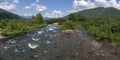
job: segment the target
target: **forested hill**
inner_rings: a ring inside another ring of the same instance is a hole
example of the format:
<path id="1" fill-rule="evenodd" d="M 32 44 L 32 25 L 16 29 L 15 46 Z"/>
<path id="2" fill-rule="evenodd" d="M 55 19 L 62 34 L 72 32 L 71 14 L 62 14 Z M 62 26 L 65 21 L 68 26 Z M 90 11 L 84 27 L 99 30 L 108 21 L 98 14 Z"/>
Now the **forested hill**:
<path id="1" fill-rule="evenodd" d="M 117 8 L 109 7 L 105 8 L 103 7 L 99 7 L 97 8 L 89 9 L 81 11 L 74 13 L 75 15 L 84 14 L 86 17 L 91 18 L 115 18 L 120 19 L 120 10 L 116 9 Z"/>
<path id="2" fill-rule="evenodd" d="M 2 9 L 0 9 L 0 19 L 14 19 L 23 18 L 18 15 L 7 11 Z"/>

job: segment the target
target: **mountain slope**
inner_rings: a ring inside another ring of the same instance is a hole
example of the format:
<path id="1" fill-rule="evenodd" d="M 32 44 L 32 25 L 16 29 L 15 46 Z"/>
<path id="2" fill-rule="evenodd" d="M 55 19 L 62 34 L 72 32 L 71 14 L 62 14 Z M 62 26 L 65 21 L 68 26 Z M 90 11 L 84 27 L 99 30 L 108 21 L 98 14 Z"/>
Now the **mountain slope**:
<path id="1" fill-rule="evenodd" d="M 91 18 L 120 18 L 120 10 L 117 9 L 112 7 L 105 8 L 101 7 L 96 8 L 90 9 L 89 9 L 81 11 L 75 13 L 75 15 L 84 14 L 86 17 Z"/>
<path id="2" fill-rule="evenodd" d="M 19 15 L 6 11 L 2 9 L 0 9 L 0 19 L 16 19 L 21 18 Z"/>

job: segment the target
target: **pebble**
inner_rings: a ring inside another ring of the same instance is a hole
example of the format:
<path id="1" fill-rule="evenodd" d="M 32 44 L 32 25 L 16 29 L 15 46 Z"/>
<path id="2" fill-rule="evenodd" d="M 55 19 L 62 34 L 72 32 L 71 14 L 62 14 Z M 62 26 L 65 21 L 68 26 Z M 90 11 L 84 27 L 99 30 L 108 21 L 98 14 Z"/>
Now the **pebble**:
<path id="1" fill-rule="evenodd" d="M 47 53 L 46 49 L 44 52 L 45 53 Z"/>
<path id="2" fill-rule="evenodd" d="M 51 42 L 50 41 L 46 41 L 46 44 L 51 44 Z"/>

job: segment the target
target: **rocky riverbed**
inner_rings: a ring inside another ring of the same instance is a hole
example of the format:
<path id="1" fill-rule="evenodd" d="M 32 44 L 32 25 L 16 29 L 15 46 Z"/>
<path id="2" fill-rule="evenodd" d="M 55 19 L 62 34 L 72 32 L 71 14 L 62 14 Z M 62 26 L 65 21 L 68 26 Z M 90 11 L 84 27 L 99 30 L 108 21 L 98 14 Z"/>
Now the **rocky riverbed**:
<path id="1" fill-rule="evenodd" d="M 89 37 L 87 33 L 84 29 L 82 29 L 79 31 L 72 33 L 64 33 L 60 31 L 60 26 L 59 26 L 52 25 L 52 24 L 42 28 L 36 29 L 20 36 L 13 38 L 6 40 L 8 41 L 0 42 L 0 60 L 119 60 L 120 58 L 120 51 L 119 47 L 115 46 L 111 44 L 105 44 L 102 42 L 98 42 L 95 40 Z"/>

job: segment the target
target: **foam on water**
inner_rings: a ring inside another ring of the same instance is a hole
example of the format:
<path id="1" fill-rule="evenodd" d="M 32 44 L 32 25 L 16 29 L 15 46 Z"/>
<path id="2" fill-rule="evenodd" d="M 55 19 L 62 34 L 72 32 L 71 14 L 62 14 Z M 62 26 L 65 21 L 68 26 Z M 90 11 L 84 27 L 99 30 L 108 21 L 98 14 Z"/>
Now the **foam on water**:
<path id="1" fill-rule="evenodd" d="M 12 41 L 9 43 L 14 44 L 18 41 Z"/>
<path id="2" fill-rule="evenodd" d="M 16 47 L 15 52 L 19 52 L 19 51 Z"/>
<path id="3" fill-rule="evenodd" d="M 38 41 L 40 40 L 36 38 L 32 38 L 33 41 Z"/>
<path id="4" fill-rule="evenodd" d="M 39 45 L 31 43 L 28 43 L 28 47 L 32 49 L 34 49 L 38 47 Z"/>
<path id="5" fill-rule="evenodd" d="M 51 43 L 49 40 L 45 42 L 47 43 L 45 44 L 51 44 L 52 42 Z"/>
<path id="6" fill-rule="evenodd" d="M 10 47 L 7 46 L 2 47 L 6 50 Z"/>
<path id="7" fill-rule="evenodd" d="M 42 31 L 38 31 L 38 35 L 39 33 L 40 35 L 44 32 Z"/>
<path id="8" fill-rule="evenodd" d="M 53 28 L 49 28 L 50 32 L 51 31 L 55 30 Z"/>

